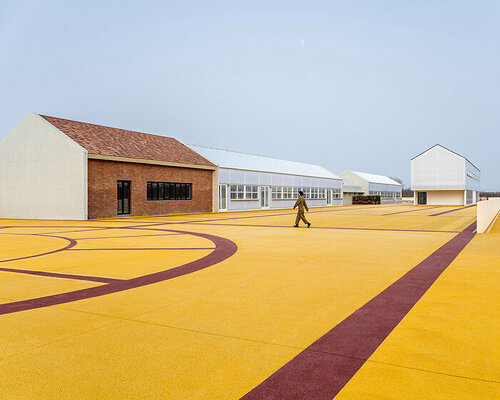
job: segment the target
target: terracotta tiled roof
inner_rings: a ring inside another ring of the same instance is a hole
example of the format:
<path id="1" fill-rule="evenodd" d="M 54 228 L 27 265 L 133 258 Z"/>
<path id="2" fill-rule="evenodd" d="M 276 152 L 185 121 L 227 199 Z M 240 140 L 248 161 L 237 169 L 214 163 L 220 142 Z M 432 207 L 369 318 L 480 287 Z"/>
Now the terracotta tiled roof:
<path id="1" fill-rule="evenodd" d="M 92 154 L 151 160 L 209 166 L 215 165 L 179 141 L 174 138 L 115 128 L 53 117 L 42 115 L 40 116 L 80 145 Z"/>

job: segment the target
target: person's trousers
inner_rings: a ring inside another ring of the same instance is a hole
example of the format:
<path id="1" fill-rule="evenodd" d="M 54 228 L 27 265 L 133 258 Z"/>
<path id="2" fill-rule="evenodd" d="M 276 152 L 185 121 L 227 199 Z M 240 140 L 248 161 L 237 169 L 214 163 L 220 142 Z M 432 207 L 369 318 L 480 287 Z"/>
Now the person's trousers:
<path id="1" fill-rule="evenodd" d="M 305 224 L 307 224 L 309 223 L 305 216 L 304 211 L 299 210 L 296 217 L 295 225 L 298 225 L 301 219 Z"/>

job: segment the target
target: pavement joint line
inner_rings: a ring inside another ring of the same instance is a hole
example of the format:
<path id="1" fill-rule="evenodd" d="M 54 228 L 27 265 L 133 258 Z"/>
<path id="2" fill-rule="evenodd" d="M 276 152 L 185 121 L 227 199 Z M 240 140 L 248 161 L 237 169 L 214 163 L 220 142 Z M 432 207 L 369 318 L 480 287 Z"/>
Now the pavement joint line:
<path id="1" fill-rule="evenodd" d="M 393 213 L 381 214 L 383 216 L 399 214 L 406 213 L 422 211 L 432 209 L 438 208 L 440 206 L 437 206 L 433 207 L 428 207 L 416 209 L 404 211 L 394 212 Z"/>
<path id="2" fill-rule="evenodd" d="M 19 355 L 28 353 L 36 350 L 63 342 L 66 340 L 83 335 L 114 324 L 121 322 L 118 317 L 108 317 L 119 321 L 113 321 L 103 325 L 86 330 L 82 332 L 79 332 L 75 334 L 66 336 L 57 340 L 42 344 L 38 346 L 34 346 L 24 350 L 4 356 L 0 361 L 4 361 L 8 359 L 8 358 L 12 358 Z"/>
<path id="3" fill-rule="evenodd" d="M 368 360 L 367 362 L 385 365 L 393 367 L 423 372 L 434 374 L 442 375 L 459 378 L 464 379 L 484 382 L 489 383 L 500 384 L 500 381 L 486 379 L 474 377 L 463 375 L 454 374 L 443 372 L 407 366 L 379 361 L 373 360 Z"/>
<path id="4" fill-rule="evenodd" d="M 197 220 L 177 221 L 171 221 L 157 222 L 154 224 L 160 225 L 183 224 L 197 222 L 208 222 L 226 220 L 242 219 L 255 218 L 261 218 L 278 216 L 291 215 L 295 215 L 295 211 L 290 212 L 274 214 L 242 216 L 222 218 Z M 326 210 L 316 210 L 312 209 L 309 213 L 323 213 L 344 211 L 359 210 L 371 210 L 375 207 L 352 207 L 347 209 L 342 206 L 331 206 Z M 401 204 L 391 204 L 389 205 L 384 205 L 383 204 L 384 208 L 395 207 L 401 207 Z M 169 218 L 175 216 L 158 216 L 158 218 Z M 134 222 L 132 221 L 111 221 L 114 222 Z M 259 210 L 248 210 L 250 212 L 261 211 Z M 322 206 L 317 208 L 323 208 Z M 143 225 L 146 226 L 151 226 L 149 225 Z"/>
<path id="5" fill-rule="evenodd" d="M 322 354 L 332 355 L 344 358 L 360 360 L 360 358 L 332 352 L 309 349 L 307 347 L 290 345 L 230 335 L 223 334 L 188 328 L 181 327 L 124 317 L 97 313 L 87 311 L 64 308 L 58 308 L 66 311 L 70 311 L 84 313 L 112 319 L 115 319 L 115 321 L 72 335 L 38 346 L 27 349 L 23 351 L 3 356 L 0 361 L 25 353 L 62 342 L 75 337 L 82 336 L 88 333 L 102 329 L 121 322 L 132 322 L 164 328 L 178 330 L 200 334 L 261 344 L 271 346 L 291 349 L 295 350 L 312 352 Z M 463 379 L 477 381 L 488 383 L 500 384 L 500 381 L 484 379 L 480 378 L 442 372 L 389 363 L 375 360 L 366 360 L 370 363 L 380 364 L 398 368 L 418 371 L 433 374 L 448 376 Z"/>
<path id="6" fill-rule="evenodd" d="M 476 221 L 477 218 L 475 217 L 473 217 L 469 219 L 464 223 L 457 228 L 457 229 L 462 230 L 464 229 L 471 224 Z"/>
<path id="7" fill-rule="evenodd" d="M 459 234 L 461 231 L 456 231 L 422 230 L 415 230 L 391 228 L 372 228 L 338 227 L 334 227 L 312 226 L 314 227 L 304 229 L 318 229 L 341 230 L 350 230 L 373 231 L 402 232 L 419 233 L 450 233 Z M 200 222 L 193 222 L 193 224 L 198 225 L 224 226 L 245 227 L 251 227 L 274 228 L 289 228 L 293 229 L 291 225 L 269 225 L 247 224 L 232 224 L 222 223 Z"/>

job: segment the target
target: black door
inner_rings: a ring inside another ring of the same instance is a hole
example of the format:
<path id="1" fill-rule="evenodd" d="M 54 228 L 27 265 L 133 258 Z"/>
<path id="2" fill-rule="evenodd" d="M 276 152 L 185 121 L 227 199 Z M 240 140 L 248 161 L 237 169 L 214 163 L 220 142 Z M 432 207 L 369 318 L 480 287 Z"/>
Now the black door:
<path id="1" fill-rule="evenodd" d="M 426 205 L 427 203 L 427 192 L 418 192 L 418 204 L 421 205 Z"/>
<path id="2" fill-rule="evenodd" d="M 130 181 L 117 181 L 117 214 L 130 214 Z"/>

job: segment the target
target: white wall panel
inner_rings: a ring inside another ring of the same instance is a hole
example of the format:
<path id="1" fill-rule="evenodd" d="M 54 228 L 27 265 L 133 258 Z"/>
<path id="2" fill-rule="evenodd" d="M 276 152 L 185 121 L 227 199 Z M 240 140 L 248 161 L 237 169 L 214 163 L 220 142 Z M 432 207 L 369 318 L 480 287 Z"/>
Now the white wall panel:
<path id="1" fill-rule="evenodd" d="M 466 175 L 465 178 L 465 189 L 470 190 L 476 191 L 480 191 L 481 186 L 480 183 L 480 177 L 481 175 L 480 170 L 467 160 L 465 160 Z"/>
<path id="2" fill-rule="evenodd" d="M 427 191 L 427 205 L 453 205 L 460 206 L 464 205 L 464 190 L 442 190 L 440 191 Z"/>
<path id="3" fill-rule="evenodd" d="M 465 158 L 458 155 L 440 146 L 436 146 L 411 160 L 411 186 L 413 190 L 461 190 L 465 189 Z"/>
<path id="4" fill-rule="evenodd" d="M 16 126 L 0 143 L 0 217 L 7 218 L 52 219 L 87 219 L 87 151 L 38 115 L 31 113 Z"/>

